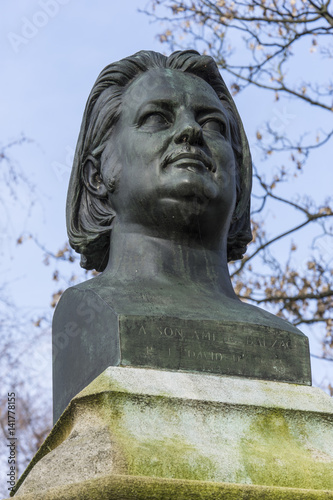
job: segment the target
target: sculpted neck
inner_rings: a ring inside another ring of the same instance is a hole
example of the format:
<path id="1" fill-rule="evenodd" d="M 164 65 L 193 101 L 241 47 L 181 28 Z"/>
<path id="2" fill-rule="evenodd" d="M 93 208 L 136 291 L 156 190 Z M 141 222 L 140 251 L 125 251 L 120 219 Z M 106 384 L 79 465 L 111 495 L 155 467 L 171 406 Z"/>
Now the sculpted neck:
<path id="1" fill-rule="evenodd" d="M 206 244 L 202 241 L 197 241 L 189 236 L 182 235 L 181 239 L 168 239 L 155 235 L 149 235 L 142 232 L 142 228 L 133 225 L 127 226 L 116 224 L 112 231 L 109 262 L 103 276 L 118 282 L 127 283 L 134 280 L 140 286 L 149 286 L 154 282 L 161 285 L 181 287 L 185 290 L 197 286 L 200 290 L 219 293 L 231 298 L 236 298 L 232 287 L 228 270 L 226 251 L 220 248 L 214 248 L 211 242 Z"/>

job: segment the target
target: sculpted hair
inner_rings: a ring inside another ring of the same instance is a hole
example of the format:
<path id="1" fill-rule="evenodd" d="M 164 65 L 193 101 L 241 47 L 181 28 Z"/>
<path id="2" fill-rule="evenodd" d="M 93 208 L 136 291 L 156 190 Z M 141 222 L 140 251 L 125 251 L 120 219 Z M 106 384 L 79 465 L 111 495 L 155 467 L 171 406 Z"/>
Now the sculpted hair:
<path id="1" fill-rule="evenodd" d="M 150 69 L 161 68 L 175 69 L 195 75 L 206 81 L 215 91 L 229 115 L 231 130 L 231 142 L 237 165 L 237 201 L 228 235 L 228 261 L 241 259 L 252 237 L 250 225 L 250 199 L 252 180 L 252 163 L 247 139 L 235 104 L 221 76 L 214 60 L 208 56 L 203 56 L 193 50 L 175 52 L 168 57 L 154 51 L 141 51 L 131 56 L 109 65 L 100 73 L 87 100 L 74 158 L 67 198 L 66 211 L 67 230 L 70 244 L 81 256 L 81 266 L 86 269 L 104 270 L 108 261 L 112 226 L 115 215 L 108 199 L 94 196 L 86 188 L 83 177 L 84 166 L 88 157 L 93 159 L 95 164 L 100 167 L 101 157 L 115 125 L 121 114 L 123 94 L 130 84 L 139 76 Z"/>

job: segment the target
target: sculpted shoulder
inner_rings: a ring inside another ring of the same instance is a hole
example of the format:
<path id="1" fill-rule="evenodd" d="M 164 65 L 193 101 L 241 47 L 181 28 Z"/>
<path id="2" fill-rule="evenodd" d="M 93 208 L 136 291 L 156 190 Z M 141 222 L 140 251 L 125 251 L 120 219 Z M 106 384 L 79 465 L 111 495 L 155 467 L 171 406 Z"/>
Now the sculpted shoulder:
<path id="1" fill-rule="evenodd" d="M 86 312 L 88 307 L 94 306 L 100 315 L 107 314 L 110 309 L 116 314 L 147 316 L 160 316 L 187 319 L 220 321 L 222 326 L 223 323 L 234 324 L 235 332 L 247 326 L 252 330 L 257 327 L 267 327 L 268 331 L 276 330 L 305 336 L 300 330 L 285 320 L 256 306 L 243 302 L 236 298 L 232 299 L 226 297 L 209 295 L 204 296 L 192 289 L 187 293 L 181 285 L 178 290 L 175 286 L 163 284 L 159 286 L 151 283 L 147 286 L 131 282 L 125 283 L 113 282 L 107 279 L 101 275 L 70 288 L 65 292 L 60 302 L 65 306 L 64 302 L 68 302 L 66 308 L 71 309 L 71 314 L 75 316 L 75 310 L 79 313 Z"/>

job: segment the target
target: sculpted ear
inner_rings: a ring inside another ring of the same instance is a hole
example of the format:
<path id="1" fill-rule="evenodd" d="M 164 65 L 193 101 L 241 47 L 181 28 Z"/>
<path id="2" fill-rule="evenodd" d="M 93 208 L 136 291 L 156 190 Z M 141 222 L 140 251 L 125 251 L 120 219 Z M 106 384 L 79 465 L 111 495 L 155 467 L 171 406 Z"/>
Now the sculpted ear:
<path id="1" fill-rule="evenodd" d="M 90 156 L 86 160 L 83 167 L 83 180 L 86 187 L 89 192 L 96 197 L 103 198 L 107 197 L 107 189 L 103 182 L 103 181 L 100 175 L 99 161 L 97 161 L 94 157 Z"/>

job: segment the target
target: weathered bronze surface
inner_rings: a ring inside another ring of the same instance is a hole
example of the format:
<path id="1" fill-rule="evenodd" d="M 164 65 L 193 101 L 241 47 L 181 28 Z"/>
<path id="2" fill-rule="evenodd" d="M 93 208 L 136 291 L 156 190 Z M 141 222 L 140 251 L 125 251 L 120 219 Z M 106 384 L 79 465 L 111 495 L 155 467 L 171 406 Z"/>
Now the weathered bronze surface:
<path id="1" fill-rule="evenodd" d="M 311 381 L 307 339 L 300 331 L 282 320 L 258 308 L 241 302 L 233 292 L 226 262 L 242 258 L 251 237 L 249 218 L 252 169 L 250 153 L 242 123 L 232 98 L 213 60 L 194 51 L 176 52 L 168 58 L 158 53 L 143 51 L 105 68 L 99 76 L 88 99 L 77 145 L 67 199 L 67 225 L 70 243 L 81 256 L 81 266 L 103 272 L 99 276 L 68 290 L 61 299 L 55 313 L 53 326 L 54 414 L 56 419 L 71 398 L 109 365 L 149 366 L 175 370 L 203 371 L 307 384 Z"/>
<path id="2" fill-rule="evenodd" d="M 128 316 L 119 316 L 118 322 L 119 326 L 120 342 L 121 364 L 126 365 L 161 368 L 175 370 L 203 371 L 212 373 L 271 379 L 273 374 L 274 380 L 285 381 L 292 381 L 297 379 L 304 383 L 308 382 L 304 376 L 304 365 L 303 360 L 307 353 L 308 345 L 307 338 L 295 335 L 290 332 L 280 330 L 270 327 L 245 323 L 238 323 L 236 328 L 235 322 L 222 322 L 207 320 L 186 320 L 177 318 Z"/>

